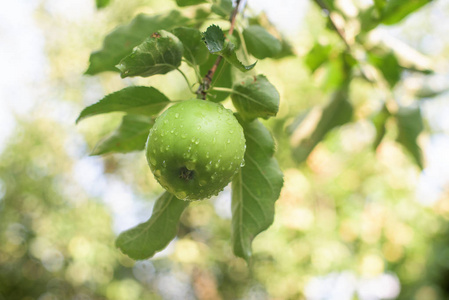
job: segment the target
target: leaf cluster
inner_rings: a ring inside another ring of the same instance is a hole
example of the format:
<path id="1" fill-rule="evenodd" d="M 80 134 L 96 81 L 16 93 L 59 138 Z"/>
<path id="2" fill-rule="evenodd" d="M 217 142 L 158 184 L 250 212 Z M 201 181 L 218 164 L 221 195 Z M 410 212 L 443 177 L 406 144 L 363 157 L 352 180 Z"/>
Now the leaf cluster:
<path id="1" fill-rule="evenodd" d="M 392 124 L 393 130 L 397 132 L 396 141 L 404 147 L 416 163 L 418 167 L 423 168 L 422 152 L 418 143 L 418 137 L 424 128 L 418 101 L 406 107 L 399 102 L 395 94 L 394 90 L 408 72 L 417 72 L 423 74 L 430 74 L 432 70 L 427 63 L 427 59 L 419 55 L 420 60 L 410 59 L 410 54 L 416 51 L 398 41 L 386 43 L 378 40 L 373 40 L 370 34 L 380 25 L 395 25 L 420 8 L 431 1 L 427 0 L 409 1 L 393 1 L 378 0 L 366 9 L 359 9 L 357 17 L 349 15 L 332 1 L 322 0 L 314 0 L 318 8 L 323 12 L 327 22 L 327 26 L 342 42 L 336 46 L 322 41 L 316 41 L 304 59 L 305 64 L 312 74 L 326 74 L 322 83 L 323 89 L 332 91 L 330 99 L 324 107 L 311 110 L 307 117 L 301 112 L 289 128 L 291 136 L 292 156 L 297 163 L 301 163 L 305 161 L 318 143 L 325 139 L 326 135 L 333 130 L 354 120 L 354 105 L 355 99 L 351 99 L 351 87 L 353 80 L 361 79 L 365 81 L 383 94 L 379 108 L 369 119 L 376 131 L 373 148 L 377 148 L 387 133 L 387 124 Z M 349 36 L 344 25 L 352 22 L 360 24 L 358 31 Z M 432 92 L 428 95 L 434 96 L 439 93 Z M 420 99 L 418 91 L 415 96 Z"/>
<path id="2" fill-rule="evenodd" d="M 230 97 L 237 111 L 235 115 L 243 128 L 247 144 L 245 156 L 246 165 L 239 170 L 232 182 L 232 241 L 235 254 L 248 260 L 251 256 L 251 243 L 255 236 L 270 226 L 274 218 L 274 203 L 279 197 L 284 178 L 274 155 L 275 143 L 270 133 L 258 119 L 274 117 L 278 113 L 280 96 L 277 90 L 263 74 L 243 75 L 249 71 L 253 72 L 258 59 L 286 57 L 293 54 L 291 47 L 285 40 L 274 36 L 260 24 L 246 22 L 242 17 L 236 20 L 240 25 L 227 31 L 214 24 L 206 24 L 204 20 L 208 15 L 228 21 L 235 8 L 230 0 L 214 0 L 211 5 L 204 5 L 204 0 L 175 0 L 179 7 L 201 5 L 201 14 L 192 20 L 184 16 L 181 9 L 153 16 L 139 14 L 130 24 L 119 26 L 105 38 L 102 49 L 91 54 L 86 74 L 93 75 L 106 71 L 119 72 L 121 77 L 147 77 L 166 74 L 173 71 L 180 71 L 191 89 L 190 81 L 180 68 L 184 64 L 194 70 L 195 83 L 200 91 L 206 95 L 206 101 L 220 102 Z M 92 155 L 100 155 L 110 153 L 124 153 L 143 150 L 150 130 L 158 114 L 174 102 L 154 87 L 142 86 L 130 86 L 106 96 L 83 110 L 78 117 L 77 122 L 96 115 L 113 112 L 125 113 L 118 128 L 99 142 L 93 150 Z M 189 204 L 166 192 L 157 199 L 150 220 L 120 234 L 116 242 L 117 247 L 133 259 L 147 259 L 163 249 L 176 235 L 179 218 Z M 216 68 L 215 75 L 206 85 L 204 79 L 212 68 Z M 192 91 L 186 100 L 200 94 Z M 204 33 L 198 30 L 202 26 L 208 26 Z M 226 34 L 234 30 L 233 34 Z"/>

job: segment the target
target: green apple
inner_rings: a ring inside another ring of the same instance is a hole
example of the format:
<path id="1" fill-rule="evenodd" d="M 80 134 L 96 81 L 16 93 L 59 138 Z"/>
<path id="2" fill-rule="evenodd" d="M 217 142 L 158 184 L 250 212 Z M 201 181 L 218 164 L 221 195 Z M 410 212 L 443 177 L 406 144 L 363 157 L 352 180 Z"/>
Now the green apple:
<path id="1" fill-rule="evenodd" d="M 157 118 L 149 134 L 146 146 L 146 155 L 150 168 L 158 182 L 168 191 L 180 199 L 187 200 L 198 200 L 217 195 L 232 179 L 244 163 L 244 155 L 246 147 L 243 129 L 231 111 L 225 108 L 220 104 L 202 100 L 188 100 L 176 104 L 170 107 Z"/>

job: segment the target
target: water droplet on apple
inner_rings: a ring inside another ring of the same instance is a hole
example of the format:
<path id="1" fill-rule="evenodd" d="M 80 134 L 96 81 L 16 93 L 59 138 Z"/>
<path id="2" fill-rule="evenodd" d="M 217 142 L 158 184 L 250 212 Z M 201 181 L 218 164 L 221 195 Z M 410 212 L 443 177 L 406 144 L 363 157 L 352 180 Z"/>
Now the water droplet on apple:
<path id="1" fill-rule="evenodd" d="M 181 135 L 182 138 L 186 138 L 186 134 L 185 133 Z"/>
<path id="2" fill-rule="evenodd" d="M 168 124 L 168 120 L 164 120 L 164 124 Z"/>
<path id="3" fill-rule="evenodd" d="M 193 161 L 189 161 L 185 163 L 185 167 L 189 170 L 194 170 L 195 168 L 195 162 Z"/>
<path id="4" fill-rule="evenodd" d="M 227 144 L 230 144 L 231 142 L 229 138 L 227 141 Z"/>
<path id="5" fill-rule="evenodd" d="M 175 118 L 179 118 L 179 113 L 176 113 L 175 116 Z"/>
<path id="6" fill-rule="evenodd" d="M 203 180 L 200 180 L 199 183 L 200 186 L 203 186 L 207 184 L 207 181 Z"/>
<path id="7" fill-rule="evenodd" d="M 210 153 L 208 151 L 206 154 L 206 155 L 207 160 L 210 156 Z M 210 161 L 210 163 L 211 163 L 211 162 Z"/>
<path id="8" fill-rule="evenodd" d="M 154 172 L 155 177 L 159 178 L 161 175 L 161 171 L 158 169 L 157 168 Z"/>

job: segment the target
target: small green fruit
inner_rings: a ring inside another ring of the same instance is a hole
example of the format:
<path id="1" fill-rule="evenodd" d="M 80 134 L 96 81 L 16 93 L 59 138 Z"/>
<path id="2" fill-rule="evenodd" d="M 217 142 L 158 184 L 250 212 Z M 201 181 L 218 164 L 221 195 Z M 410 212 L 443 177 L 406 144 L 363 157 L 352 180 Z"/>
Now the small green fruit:
<path id="1" fill-rule="evenodd" d="M 157 181 L 168 191 L 180 199 L 187 200 L 199 200 L 216 195 L 228 184 L 244 163 L 244 155 L 246 147 L 243 129 L 231 111 L 216 103 L 200 100 L 187 100 L 171 106 L 157 118 L 148 138 L 146 148 L 146 156 L 150 167 Z"/>

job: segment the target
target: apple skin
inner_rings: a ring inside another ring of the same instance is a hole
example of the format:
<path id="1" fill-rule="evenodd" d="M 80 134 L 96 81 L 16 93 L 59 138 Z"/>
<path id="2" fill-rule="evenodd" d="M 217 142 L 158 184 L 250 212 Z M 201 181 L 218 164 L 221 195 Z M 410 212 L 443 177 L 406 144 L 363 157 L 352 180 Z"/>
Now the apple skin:
<path id="1" fill-rule="evenodd" d="M 149 134 L 146 146 L 146 157 L 151 170 L 157 180 L 166 190 L 182 200 L 199 200 L 216 195 L 229 183 L 244 163 L 244 155 L 246 148 L 245 137 L 241 126 L 231 111 L 225 108 L 221 104 L 197 99 L 183 101 L 170 107 L 157 118 Z"/>

